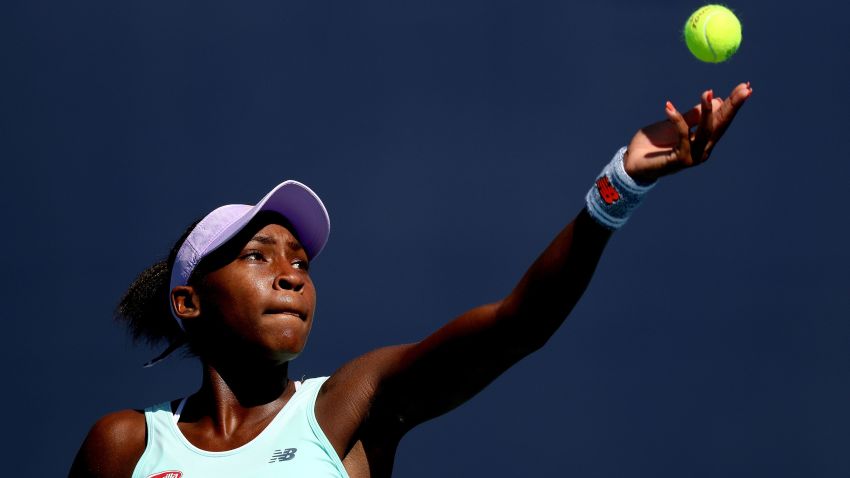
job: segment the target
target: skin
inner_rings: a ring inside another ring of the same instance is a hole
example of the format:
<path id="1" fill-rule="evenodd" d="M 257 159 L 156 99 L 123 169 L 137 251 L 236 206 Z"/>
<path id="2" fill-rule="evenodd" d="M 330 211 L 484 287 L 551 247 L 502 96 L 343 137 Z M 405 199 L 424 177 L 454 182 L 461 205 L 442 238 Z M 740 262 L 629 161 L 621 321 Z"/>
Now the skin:
<path id="1" fill-rule="evenodd" d="M 561 231 L 536 260 L 509 295 L 498 302 L 482 305 L 462 314 L 420 342 L 381 348 L 350 361 L 332 374 L 319 392 L 315 412 L 321 426 L 351 477 L 390 477 L 397 444 L 410 429 L 467 401 L 517 361 L 543 346 L 565 319 L 583 293 L 611 234 L 583 211 Z M 306 255 L 282 218 L 265 216 L 253 222 L 213 258 L 214 266 L 198 284 L 174 288 L 172 302 L 197 347 L 204 367 L 201 389 L 188 399 L 178 426 L 187 439 L 199 448 L 214 451 L 230 450 L 250 441 L 259 434 L 295 392 L 287 374 L 289 362 L 303 350 L 311 328 L 317 295 L 309 275 Z M 700 104 L 682 114 L 668 101 L 665 110 L 667 119 L 640 129 L 631 140 L 624 162 L 627 173 L 637 180 L 647 182 L 705 162 L 740 108 L 753 92 L 748 84 L 739 84 L 726 99 L 714 98 L 711 90 L 702 93 Z M 141 411 L 125 410 L 105 416 L 92 427 L 72 466 L 70 477 L 129 477 L 145 447 L 145 421 Z"/>

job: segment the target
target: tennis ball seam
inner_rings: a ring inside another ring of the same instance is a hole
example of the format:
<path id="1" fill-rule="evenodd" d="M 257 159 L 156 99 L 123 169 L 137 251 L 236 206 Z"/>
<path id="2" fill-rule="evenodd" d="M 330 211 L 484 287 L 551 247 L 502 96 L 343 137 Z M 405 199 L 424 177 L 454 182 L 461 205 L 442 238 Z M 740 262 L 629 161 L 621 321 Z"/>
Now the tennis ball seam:
<path id="1" fill-rule="evenodd" d="M 720 12 L 715 9 L 711 9 L 708 15 L 702 22 L 702 34 L 706 44 L 713 57 L 713 61 L 717 62 L 718 57 L 716 52 L 711 42 L 710 36 L 708 34 L 708 26 L 713 16 Z"/>

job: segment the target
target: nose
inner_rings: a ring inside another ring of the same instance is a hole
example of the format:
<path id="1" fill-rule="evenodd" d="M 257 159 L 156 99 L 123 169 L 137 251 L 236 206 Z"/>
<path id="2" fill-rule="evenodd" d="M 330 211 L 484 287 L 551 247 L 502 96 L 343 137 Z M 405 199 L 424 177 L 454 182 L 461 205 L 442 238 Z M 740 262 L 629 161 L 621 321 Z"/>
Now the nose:
<path id="1" fill-rule="evenodd" d="M 299 292 L 303 289 L 305 282 L 303 278 L 296 272 L 294 268 L 290 267 L 283 271 L 276 277 L 274 286 L 278 289 Z"/>

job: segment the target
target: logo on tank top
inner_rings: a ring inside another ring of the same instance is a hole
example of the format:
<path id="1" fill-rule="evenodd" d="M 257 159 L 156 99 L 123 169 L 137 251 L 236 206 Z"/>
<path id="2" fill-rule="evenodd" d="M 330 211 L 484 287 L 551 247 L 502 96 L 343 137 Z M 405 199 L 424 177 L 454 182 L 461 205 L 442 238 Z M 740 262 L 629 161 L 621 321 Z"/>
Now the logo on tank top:
<path id="1" fill-rule="evenodd" d="M 269 462 L 267 463 L 272 463 L 279 462 L 288 461 L 294 458 L 298 448 L 288 448 L 281 450 L 275 450 Z"/>
<path id="2" fill-rule="evenodd" d="M 172 470 L 156 473 L 148 476 L 147 478 L 181 478 L 183 475 L 182 471 Z"/>

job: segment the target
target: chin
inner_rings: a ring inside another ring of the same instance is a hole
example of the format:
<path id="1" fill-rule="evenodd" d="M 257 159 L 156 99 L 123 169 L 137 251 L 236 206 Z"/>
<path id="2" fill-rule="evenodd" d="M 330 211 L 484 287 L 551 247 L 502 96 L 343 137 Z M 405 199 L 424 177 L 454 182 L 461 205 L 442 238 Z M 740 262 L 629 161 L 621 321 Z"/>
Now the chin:
<path id="1" fill-rule="evenodd" d="M 299 356 L 305 348 L 306 342 L 306 337 L 300 338 L 291 337 L 291 338 L 275 341 L 275 343 L 267 344 L 266 350 L 268 351 L 267 355 L 272 359 L 280 363 L 291 361 Z"/>
<path id="2" fill-rule="evenodd" d="M 300 355 L 302 351 L 301 349 L 295 350 L 287 348 L 288 349 L 279 349 L 267 350 L 266 357 L 272 361 L 277 364 L 283 364 L 291 361 L 295 359 Z"/>

